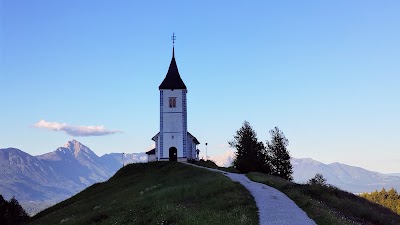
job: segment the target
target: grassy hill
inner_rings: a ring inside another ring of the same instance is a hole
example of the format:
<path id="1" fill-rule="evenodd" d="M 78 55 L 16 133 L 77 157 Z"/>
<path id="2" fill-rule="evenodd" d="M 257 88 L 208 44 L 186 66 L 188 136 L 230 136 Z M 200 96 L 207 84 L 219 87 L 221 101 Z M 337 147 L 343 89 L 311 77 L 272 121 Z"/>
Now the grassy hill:
<path id="1" fill-rule="evenodd" d="M 310 218 L 320 225 L 352 225 L 356 224 L 369 225 L 400 225 L 400 216 L 388 209 L 355 195 L 331 186 L 300 184 L 294 183 L 278 177 L 259 173 L 250 173 L 246 175 L 253 181 L 266 184 L 279 190 L 284 193 L 296 203 L 301 208 L 305 211 Z M 201 161 L 194 163 L 203 166 L 231 172 L 235 172 L 234 168 L 221 168 L 211 161 Z"/>
<path id="2" fill-rule="evenodd" d="M 145 225 L 156 224 L 183 224 L 187 225 L 196 224 L 258 224 L 257 208 L 253 198 L 247 190 L 239 184 L 220 174 L 178 163 L 168 162 L 156 162 L 147 164 L 131 164 L 121 169 L 107 182 L 95 184 L 76 195 L 34 216 L 29 224 L 86 224 L 141 224 Z"/>
<path id="3" fill-rule="evenodd" d="M 156 224 L 188 224 L 258 224 L 257 208 L 253 198 L 243 186 L 230 180 L 221 174 L 208 171 L 178 163 L 164 162 L 157 162 L 146 164 L 131 164 L 118 171 L 109 181 L 93 185 L 75 196 L 48 209 L 34 216 L 29 224 L 141 224 L 145 225 Z M 328 186 L 298 184 L 273 176 L 257 173 L 246 174 L 251 180 L 269 185 L 283 192 L 306 212 L 318 225 L 348 225 L 352 224 L 379 225 L 393 225 L 400 224 L 400 216 L 385 208 L 350 193 Z M 235 172 L 234 168 L 219 168 L 213 163 L 208 161 L 197 163 L 205 166 Z"/>

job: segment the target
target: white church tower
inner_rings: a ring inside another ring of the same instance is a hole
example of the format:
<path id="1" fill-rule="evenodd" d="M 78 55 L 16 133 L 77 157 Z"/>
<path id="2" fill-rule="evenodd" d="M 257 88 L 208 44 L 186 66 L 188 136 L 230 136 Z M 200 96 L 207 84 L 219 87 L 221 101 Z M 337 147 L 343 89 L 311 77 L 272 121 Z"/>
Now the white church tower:
<path id="1" fill-rule="evenodd" d="M 159 87 L 160 95 L 160 131 L 152 139 L 155 143 L 155 148 L 147 153 L 149 157 L 149 161 L 185 161 L 193 159 L 198 160 L 198 151 L 196 147 L 199 143 L 197 139 L 187 131 L 187 88 L 180 76 L 177 66 L 174 53 L 174 48 L 173 46 L 172 59 L 167 74 Z M 173 35 L 173 40 L 176 38 Z"/>

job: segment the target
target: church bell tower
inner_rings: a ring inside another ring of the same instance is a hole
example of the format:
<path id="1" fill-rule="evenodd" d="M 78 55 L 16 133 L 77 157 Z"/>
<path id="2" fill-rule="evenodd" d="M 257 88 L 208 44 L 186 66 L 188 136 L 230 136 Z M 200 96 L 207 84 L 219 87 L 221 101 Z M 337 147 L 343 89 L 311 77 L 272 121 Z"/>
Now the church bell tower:
<path id="1" fill-rule="evenodd" d="M 186 98 L 187 90 L 186 86 L 180 76 L 177 66 L 174 53 L 174 47 L 173 45 L 172 57 L 168 72 L 159 87 L 160 95 L 160 131 L 158 139 L 158 148 L 159 152 L 158 156 L 158 160 L 181 161 L 186 160 L 187 156 L 187 100 Z M 173 36 L 173 41 L 175 40 L 175 36 Z"/>
<path id="2" fill-rule="evenodd" d="M 201 143 L 192 134 L 188 132 L 187 125 L 187 88 L 180 76 L 176 63 L 173 44 L 172 57 L 167 74 L 159 87 L 160 97 L 160 130 L 152 139 L 155 143 L 155 148 L 147 152 L 149 162 L 154 161 L 176 161 L 199 160 L 199 151 L 196 147 Z M 175 37 L 173 34 L 172 39 L 174 45 Z"/>

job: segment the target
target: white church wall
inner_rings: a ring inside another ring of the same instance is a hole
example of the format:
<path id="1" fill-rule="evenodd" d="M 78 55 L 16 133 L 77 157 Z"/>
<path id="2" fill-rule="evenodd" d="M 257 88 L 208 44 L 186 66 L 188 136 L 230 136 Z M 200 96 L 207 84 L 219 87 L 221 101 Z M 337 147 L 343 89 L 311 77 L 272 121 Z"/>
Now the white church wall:
<path id="1" fill-rule="evenodd" d="M 180 113 L 164 113 L 164 115 L 163 122 L 164 120 L 163 132 L 169 132 L 182 133 L 183 131 L 183 121 L 182 114 Z"/>
<path id="2" fill-rule="evenodd" d="M 184 157 L 183 152 L 183 142 L 184 138 L 183 123 L 184 118 L 183 117 L 182 103 L 183 97 L 182 90 L 176 89 L 178 90 L 162 90 L 163 108 L 162 106 L 163 126 L 163 151 L 162 158 L 169 158 L 169 148 L 173 147 L 177 148 L 177 155 L 178 159 Z M 169 101 L 170 97 L 176 97 L 176 107 L 170 108 Z"/>
<path id="3" fill-rule="evenodd" d="M 196 159 L 196 144 L 192 142 L 191 151 L 191 155 L 192 159 Z"/>
<path id="4" fill-rule="evenodd" d="M 156 160 L 158 160 L 158 156 L 159 142 L 159 137 L 157 136 L 155 140 L 155 156 Z"/>
<path id="5" fill-rule="evenodd" d="M 150 162 L 157 161 L 156 156 L 155 154 L 151 155 L 148 155 L 148 162 Z"/>
<path id="6" fill-rule="evenodd" d="M 192 158 L 190 157 L 191 155 L 191 146 L 192 144 L 191 139 L 189 135 L 187 135 L 187 142 L 186 146 L 187 150 L 186 153 L 188 159 Z"/>
<path id="7" fill-rule="evenodd" d="M 168 158 L 169 156 L 169 150 L 172 146 L 173 147 L 177 148 L 177 157 L 183 157 L 183 141 L 182 143 L 183 138 L 183 134 L 181 133 L 164 133 L 164 141 L 163 158 Z"/>

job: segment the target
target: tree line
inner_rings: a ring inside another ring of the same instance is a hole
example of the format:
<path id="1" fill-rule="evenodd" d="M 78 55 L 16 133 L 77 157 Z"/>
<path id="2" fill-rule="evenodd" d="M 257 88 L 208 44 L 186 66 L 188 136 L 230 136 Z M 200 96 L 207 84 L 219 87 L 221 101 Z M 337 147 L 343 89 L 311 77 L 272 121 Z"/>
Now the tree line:
<path id="1" fill-rule="evenodd" d="M 8 201 L 4 199 L 2 195 L 0 195 L 0 224 L 3 225 L 15 225 L 20 224 L 28 220 L 29 218 L 28 214 L 26 212 L 15 198 L 14 196 Z"/>
<path id="2" fill-rule="evenodd" d="M 293 180 L 292 173 L 293 175 L 293 168 L 290 161 L 290 155 L 287 149 L 289 142 L 282 131 L 277 127 L 269 131 L 272 140 L 266 140 L 265 144 L 261 141 L 258 140 L 256 132 L 251 126 L 249 122 L 245 121 L 240 129 L 237 130 L 233 140 L 228 142 L 231 147 L 236 149 L 235 154 L 235 158 L 233 162 L 234 167 L 241 173 L 258 172 L 278 176 L 288 180 Z"/>
<path id="3" fill-rule="evenodd" d="M 365 198 L 370 201 L 376 203 L 380 205 L 388 208 L 400 215 L 400 196 L 394 188 L 392 188 L 388 191 L 386 191 L 384 187 L 382 190 L 378 192 L 377 190 L 371 193 L 363 193 L 359 195 L 364 198 Z"/>

